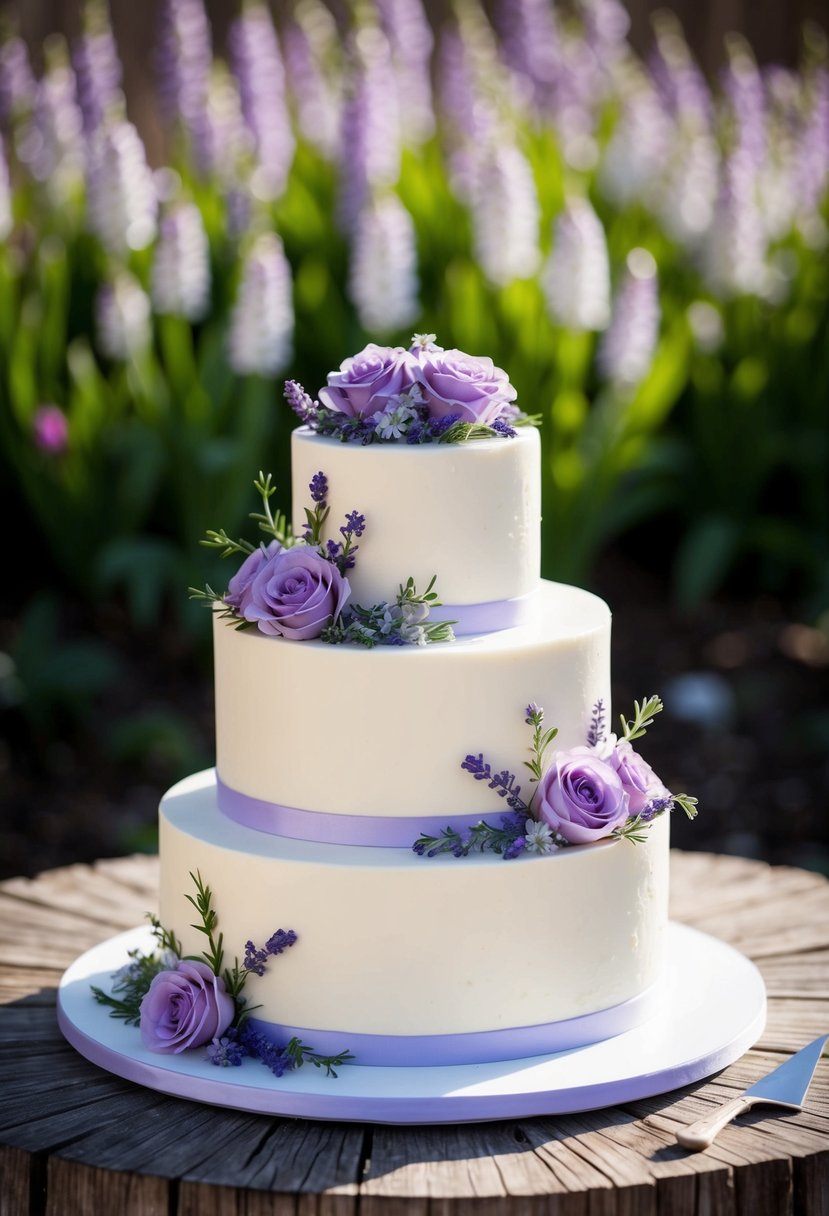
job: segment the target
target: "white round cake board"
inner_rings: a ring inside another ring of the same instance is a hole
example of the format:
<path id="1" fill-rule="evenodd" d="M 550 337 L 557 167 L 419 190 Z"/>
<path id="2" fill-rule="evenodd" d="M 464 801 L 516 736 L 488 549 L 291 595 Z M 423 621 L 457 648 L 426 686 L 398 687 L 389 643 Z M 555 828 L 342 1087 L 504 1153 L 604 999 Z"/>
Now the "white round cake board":
<path id="1" fill-rule="evenodd" d="M 142 927 L 119 935 L 82 954 L 63 975 L 58 992 L 58 1021 L 64 1036 L 83 1056 L 112 1073 L 167 1094 L 244 1111 L 316 1119 L 409 1124 L 456 1123 L 563 1113 L 598 1108 L 666 1092 L 711 1075 L 737 1059 L 756 1042 L 765 1024 L 765 987 L 757 968 L 731 946 L 687 926 L 669 924 L 666 974 L 656 1014 L 642 1026 L 598 1043 L 546 1056 L 482 1064 L 435 1067 L 361 1067 L 358 1062 L 339 1068 L 336 1079 L 309 1064 L 278 1079 L 259 1060 L 245 1059 L 239 1067 L 215 1067 L 200 1048 L 177 1055 L 154 1054 L 143 1046 L 138 1029 L 112 1017 L 91 995 L 90 984 L 109 991 L 112 973 L 126 963 L 129 949 L 151 950 L 150 928 Z"/>

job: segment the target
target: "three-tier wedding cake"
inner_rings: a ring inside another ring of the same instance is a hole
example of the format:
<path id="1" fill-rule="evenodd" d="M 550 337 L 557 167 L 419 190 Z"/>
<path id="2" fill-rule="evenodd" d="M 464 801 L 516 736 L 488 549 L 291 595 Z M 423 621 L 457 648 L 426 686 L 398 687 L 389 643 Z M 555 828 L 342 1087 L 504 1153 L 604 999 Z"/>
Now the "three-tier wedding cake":
<path id="1" fill-rule="evenodd" d="M 490 361 L 442 350 L 426 335 L 409 349 L 370 347 L 332 374 L 317 403 L 292 383 L 287 393 L 304 423 L 292 434 L 293 536 L 269 506 L 271 483 L 259 482 L 267 543 L 235 547 L 245 561 L 214 608 L 216 767 L 169 790 L 160 807 L 161 922 L 191 955 L 205 948 L 190 900 L 193 873 L 209 886 L 226 948 L 267 940 L 278 924 L 296 930 L 297 942 L 266 975 L 258 968 L 251 1024 L 273 1041 L 310 1040 L 318 1052 L 351 1050 L 357 1063 L 424 1065 L 518 1058 L 589 1043 L 624 1031 L 650 1017 L 662 970 L 667 917 L 669 793 L 630 745 L 642 729 L 609 734 L 611 614 L 605 602 L 585 590 L 540 579 L 541 453 L 538 430 L 515 408 L 510 382 Z M 234 549 L 223 532 L 212 539 Z M 648 725 L 644 702 L 637 725 Z"/>

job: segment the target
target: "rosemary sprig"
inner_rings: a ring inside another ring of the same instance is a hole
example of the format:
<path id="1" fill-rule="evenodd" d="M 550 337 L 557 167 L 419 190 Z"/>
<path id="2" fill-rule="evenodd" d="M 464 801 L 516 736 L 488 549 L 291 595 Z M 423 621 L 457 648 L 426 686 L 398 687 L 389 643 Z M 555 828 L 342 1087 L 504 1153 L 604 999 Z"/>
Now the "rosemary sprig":
<path id="1" fill-rule="evenodd" d="M 457 857 L 464 857 L 472 853 L 492 852 L 501 855 L 506 859 L 512 855 L 510 851 L 519 838 L 523 838 L 528 816 L 519 812 L 512 816 L 503 816 L 504 827 L 497 828 L 483 820 L 474 825 L 464 834 L 449 826 L 436 836 L 422 834 L 413 845 L 413 850 L 421 856 L 432 857 L 447 853 Z"/>
<path id="2" fill-rule="evenodd" d="M 315 1052 L 312 1048 L 303 1044 L 300 1039 L 293 1037 L 289 1041 L 285 1049 L 286 1054 L 290 1057 L 294 1068 L 300 1068 L 306 1062 L 325 1070 L 325 1076 L 337 1078 L 336 1068 L 341 1067 L 356 1057 L 350 1051 L 344 1050 L 336 1054 L 328 1056 Z"/>
<path id="3" fill-rule="evenodd" d="M 222 975 L 224 956 L 223 935 L 220 931 L 217 937 L 215 933 L 218 920 L 216 912 L 212 905 L 212 891 L 204 884 L 198 871 L 196 873 L 190 872 L 190 876 L 196 888 L 196 895 L 192 896 L 188 894 L 184 896 L 196 910 L 200 918 L 200 923 L 190 924 L 193 928 L 207 937 L 208 946 L 201 956 L 216 976 Z"/>
<path id="4" fill-rule="evenodd" d="M 253 552 L 255 547 L 251 543 L 241 539 L 235 541 L 229 537 L 224 529 L 217 530 L 207 529 L 205 538 L 199 542 L 203 547 L 221 549 L 221 557 L 227 557 L 237 553 L 248 555 Z"/>
<path id="5" fill-rule="evenodd" d="M 650 824 L 650 820 L 644 820 L 640 814 L 627 819 L 624 823 L 616 827 L 611 834 L 614 838 L 628 841 L 633 844 L 645 843 L 648 838 L 648 831 Z"/>
<path id="6" fill-rule="evenodd" d="M 689 820 L 693 820 L 698 815 L 698 798 L 691 796 L 684 793 L 672 794 L 673 802 L 683 810 Z"/>
<path id="7" fill-rule="evenodd" d="M 630 721 L 626 720 L 624 715 L 620 715 L 624 738 L 629 742 L 642 737 L 653 723 L 655 716 L 663 710 L 663 704 L 659 696 L 651 696 L 641 702 L 634 700 L 634 718 Z"/>
<path id="8" fill-rule="evenodd" d="M 249 517 L 258 523 L 260 530 L 275 540 L 284 547 L 292 547 L 295 543 L 285 512 L 277 510 L 275 514 L 271 511 L 270 500 L 277 488 L 273 483 L 271 473 L 265 474 L 260 470 L 259 476 L 254 485 L 262 500 L 263 509 L 261 513 L 253 512 Z"/>
<path id="9" fill-rule="evenodd" d="M 543 774 L 543 761 L 544 753 L 558 733 L 558 727 L 543 729 L 544 710 L 533 702 L 527 707 L 525 721 L 534 728 L 532 743 L 530 749 L 532 758 L 523 762 L 532 774 L 530 779 L 531 783 L 539 783 Z M 533 795 L 530 800 L 530 808 L 537 791 L 533 791 Z"/>

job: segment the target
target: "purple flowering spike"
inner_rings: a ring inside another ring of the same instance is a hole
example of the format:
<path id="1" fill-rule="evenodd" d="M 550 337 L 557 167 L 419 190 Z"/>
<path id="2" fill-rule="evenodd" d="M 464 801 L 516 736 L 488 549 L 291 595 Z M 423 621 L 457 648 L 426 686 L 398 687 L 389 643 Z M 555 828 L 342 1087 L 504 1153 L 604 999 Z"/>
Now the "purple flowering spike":
<path id="1" fill-rule="evenodd" d="M 8 38 L 0 44 L 0 124 L 5 130 L 9 130 L 20 116 L 29 113 L 34 102 L 37 86 L 30 64 L 28 49 L 24 40 L 15 35 Z"/>
<path id="2" fill-rule="evenodd" d="M 241 15 L 231 26 L 229 40 L 233 69 L 238 82 L 243 113 L 254 138 L 258 163 L 257 192 L 262 198 L 277 199 L 284 190 L 294 153 L 294 141 L 286 102 L 284 69 L 276 33 L 267 5 L 255 0 L 246 4 Z"/>
<path id="3" fill-rule="evenodd" d="M 47 48 L 47 70 L 37 86 L 31 117 L 18 136 L 17 149 L 20 160 L 27 165 L 34 179 L 45 184 L 51 200 L 59 207 L 74 193 L 82 180 L 85 154 L 82 116 L 76 101 L 76 82 L 63 41 L 56 35 Z"/>
<path id="4" fill-rule="evenodd" d="M 210 299 L 210 267 L 208 242 L 199 208 L 193 203 L 181 203 L 165 215 L 161 222 L 158 242 L 154 254 L 151 283 L 151 295 L 156 312 L 182 317 L 190 321 L 200 321 L 208 311 Z"/>
<path id="5" fill-rule="evenodd" d="M 157 194 L 152 173 L 147 163 L 144 146 L 136 129 L 130 122 L 124 120 L 110 123 L 98 132 L 90 148 L 87 185 L 89 224 L 109 253 L 123 254 L 130 250 L 141 250 L 151 243 L 156 233 Z"/>
<path id="6" fill-rule="evenodd" d="M 83 116 L 84 130 L 89 137 L 97 132 L 110 109 L 118 107 L 123 101 L 121 89 L 122 69 L 110 21 L 106 0 L 88 0 L 84 15 L 84 32 L 76 42 L 73 51 L 73 60 L 77 82 L 77 99 Z"/>
<path id="7" fill-rule="evenodd" d="M 120 271 L 112 282 L 103 284 L 98 293 L 95 304 L 96 336 L 98 347 L 103 355 L 115 361 L 127 361 L 142 353 L 149 345 L 151 337 L 151 314 L 150 301 L 136 280 L 125 271 Z"/>
<path id="8" fill-rule="evenodd" d="M 473 235 L 475 254 L 490 282 L 498 286 L 504 286 L 517 279 L 527 278 L 535 273 L 539 262 L 538 234 L 540 214 L 534 179 L 530 165 L 523 153 L 513 143 L 499 143 L 480 162 L 473 193 Z"/>
<path id="9" fill-rule="evenodd" d="M 656 46 L 649 62 L 651 74 L 666 106 L 681 126 L 696 133 L 710 132 L 713 121 L 713 104 L 710 91 L 704 76 L 693 58 L 678 21 L 674 15 L 663 10 L 655 22 Z"/>
<path id="10" fill-rule="evenodd" d="M 372 191 L 391 187 L 397 182 L 400 169 L 400 127 L 393 67 L 388 42 L 381 30 L 373 26 L 363 26 L 356 31 L 349 44 L 349 73 L 343 110 L 341 142 L 344 150 L 339 208 L 340 220 L 346 230 L 352 230 Z"/>
<path id="11" fill-rule="evenodd" d="M 432 101 L 431 70 L 431 57 L 434 41 L 432 31 L 420 0 L 376 0 L 382 28 L 388 40 L 393 57 L 398 90 L 402 135 L 407 144 L 421 145 L 434 134 L 435 122 Z"/>
<path id="12" fill-rule="evenodd" d="M 745 169 L 751 168 L 756 174 L 767 155 L 768 145 L 766 102 L 763 81 L 749 49 L 741 43 L 733 49 L 729 65 L 725 73 L 725 93 L 728 99 L 734 126 L 733 146 L 739 149 Z"/>
<path id="13" fill-rule="evenodd" d="M 818 210 L 829 188 L 829 69 L 822 67 L 815 71 L 808 83 L 809 103 L 807 114 L 797 141 L 795 173 L 795 187 L 801 226 L 807 239 L 813 230 L 816 236 L 825 235 L 825 228 L 821 228 Z"/>
<path id="14" fill-rule="evenodd" d="M 302 0 L 292 16 L 282 27 L 282 43 L 286 75 L 296 112 L 298 126 L 304 138 L 329 161 L 336 162 L 340 155 L 339 137 L 341 81 L 339 67 L 340 40 L 333 16 L 321 0 Z"/>
<path id="15" fill-rule="evenodd" d="M 553 6 L 546 0 L 497 0 L 493 7 L 493 17 L 500 39 L 502 54 L 507 64 L 524 79 L 538 109 L 545 112 L 551 110 L 562 71 L 562 54 L 561 39 Z"/>
<path id="16" fill-rule="evenodd" d="M 598 352 L 598 364 L 603 376 L 619 388 L 632 388 L 644 378 L 651 365 L 658 335 L 660 317 L 656 262 L 648 251 L 637 247 L 628 255 L 624 276 L 615 298 L 610 325 L 603 335 Z"/>
<path id="17" fill-rule="evenodd" d="M 160 18 L 160 36 L 157 57 L 159 88 L 163 112 L 170 123 L 179 123 L 193 145 L 197 136 L 197 130 L 208 103 L 208 94 L 212 60 L 212 46 L 210 26 L 202 0 L 165 0 Z"/>
<path id="18" fill-rule="evenodd" d="M 417 263 L 414 226 L 410 215 L 397 196 L 390 193 L 364 207 L 357 221 L 351 255 L 349 278 L 349 295 L 356 308 L 363 328 L 369 332 L 387 333 L 409 326 L 419 314 Z"/>
<path id="19" fill-rule="evenodd" d="M 552 251 L 542 273 L 542 283 L 551 315 L 558 324 L 575 331 L 602 330 L 608 325 L 610 308 L 609 261 L 604 231 L 598 216 L 585 198 L 574 198 L 568 202 L 556 221 Z"/>
<path id="20" fill-rule="evenodd" d="M 5 240 L 13 228 L 12 194 L 8 166 L 5 155 L 2 138 L 0 138 L 0 241 Z"/>
<path id="21" fill-rule="evenodd" d="M 229 351 L 231 366 L 239 375 L 252 374 L 274 378 L 287 364 L 292 356 L 294 319 L 291 272 L 280 238 L 275 233 L 263 233 L 254 241 L 245 259 L 238 293 L 231 317 Z"/>
<path id="22" fill-rule="evenodd" d="M 242 192 L 244 188 L 241 184 L 242 166 L 255 157 L 255 140 L 244 119 L 237 84 L 224 63 L 215 60 L 209 77 L 204 107 L 193 114 L 189 124 L 193 156 L 197 170 L 203 177 L 216 176 L 222 181 L 229 183 L 233 190 Z M 236 236 L 248 226 L 246 222 L 234 230 Z"/>

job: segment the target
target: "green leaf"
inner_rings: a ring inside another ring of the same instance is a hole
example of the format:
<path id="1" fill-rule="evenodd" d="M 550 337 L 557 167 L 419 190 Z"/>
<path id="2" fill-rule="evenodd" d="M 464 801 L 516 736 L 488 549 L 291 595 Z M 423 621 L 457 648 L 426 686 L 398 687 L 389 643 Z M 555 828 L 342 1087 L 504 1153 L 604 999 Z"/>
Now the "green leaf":
<path id="1" fill-rule="evenodd" d="M 693 522 L 678 546 L 674 564 L 674 581 L 676 598 L 682 607 L 689 608 L 697 606 L 719 589 L 726 577 L 738 548 L 741 530 L 733 519 L 720 515 L 706 515 Z"/>

